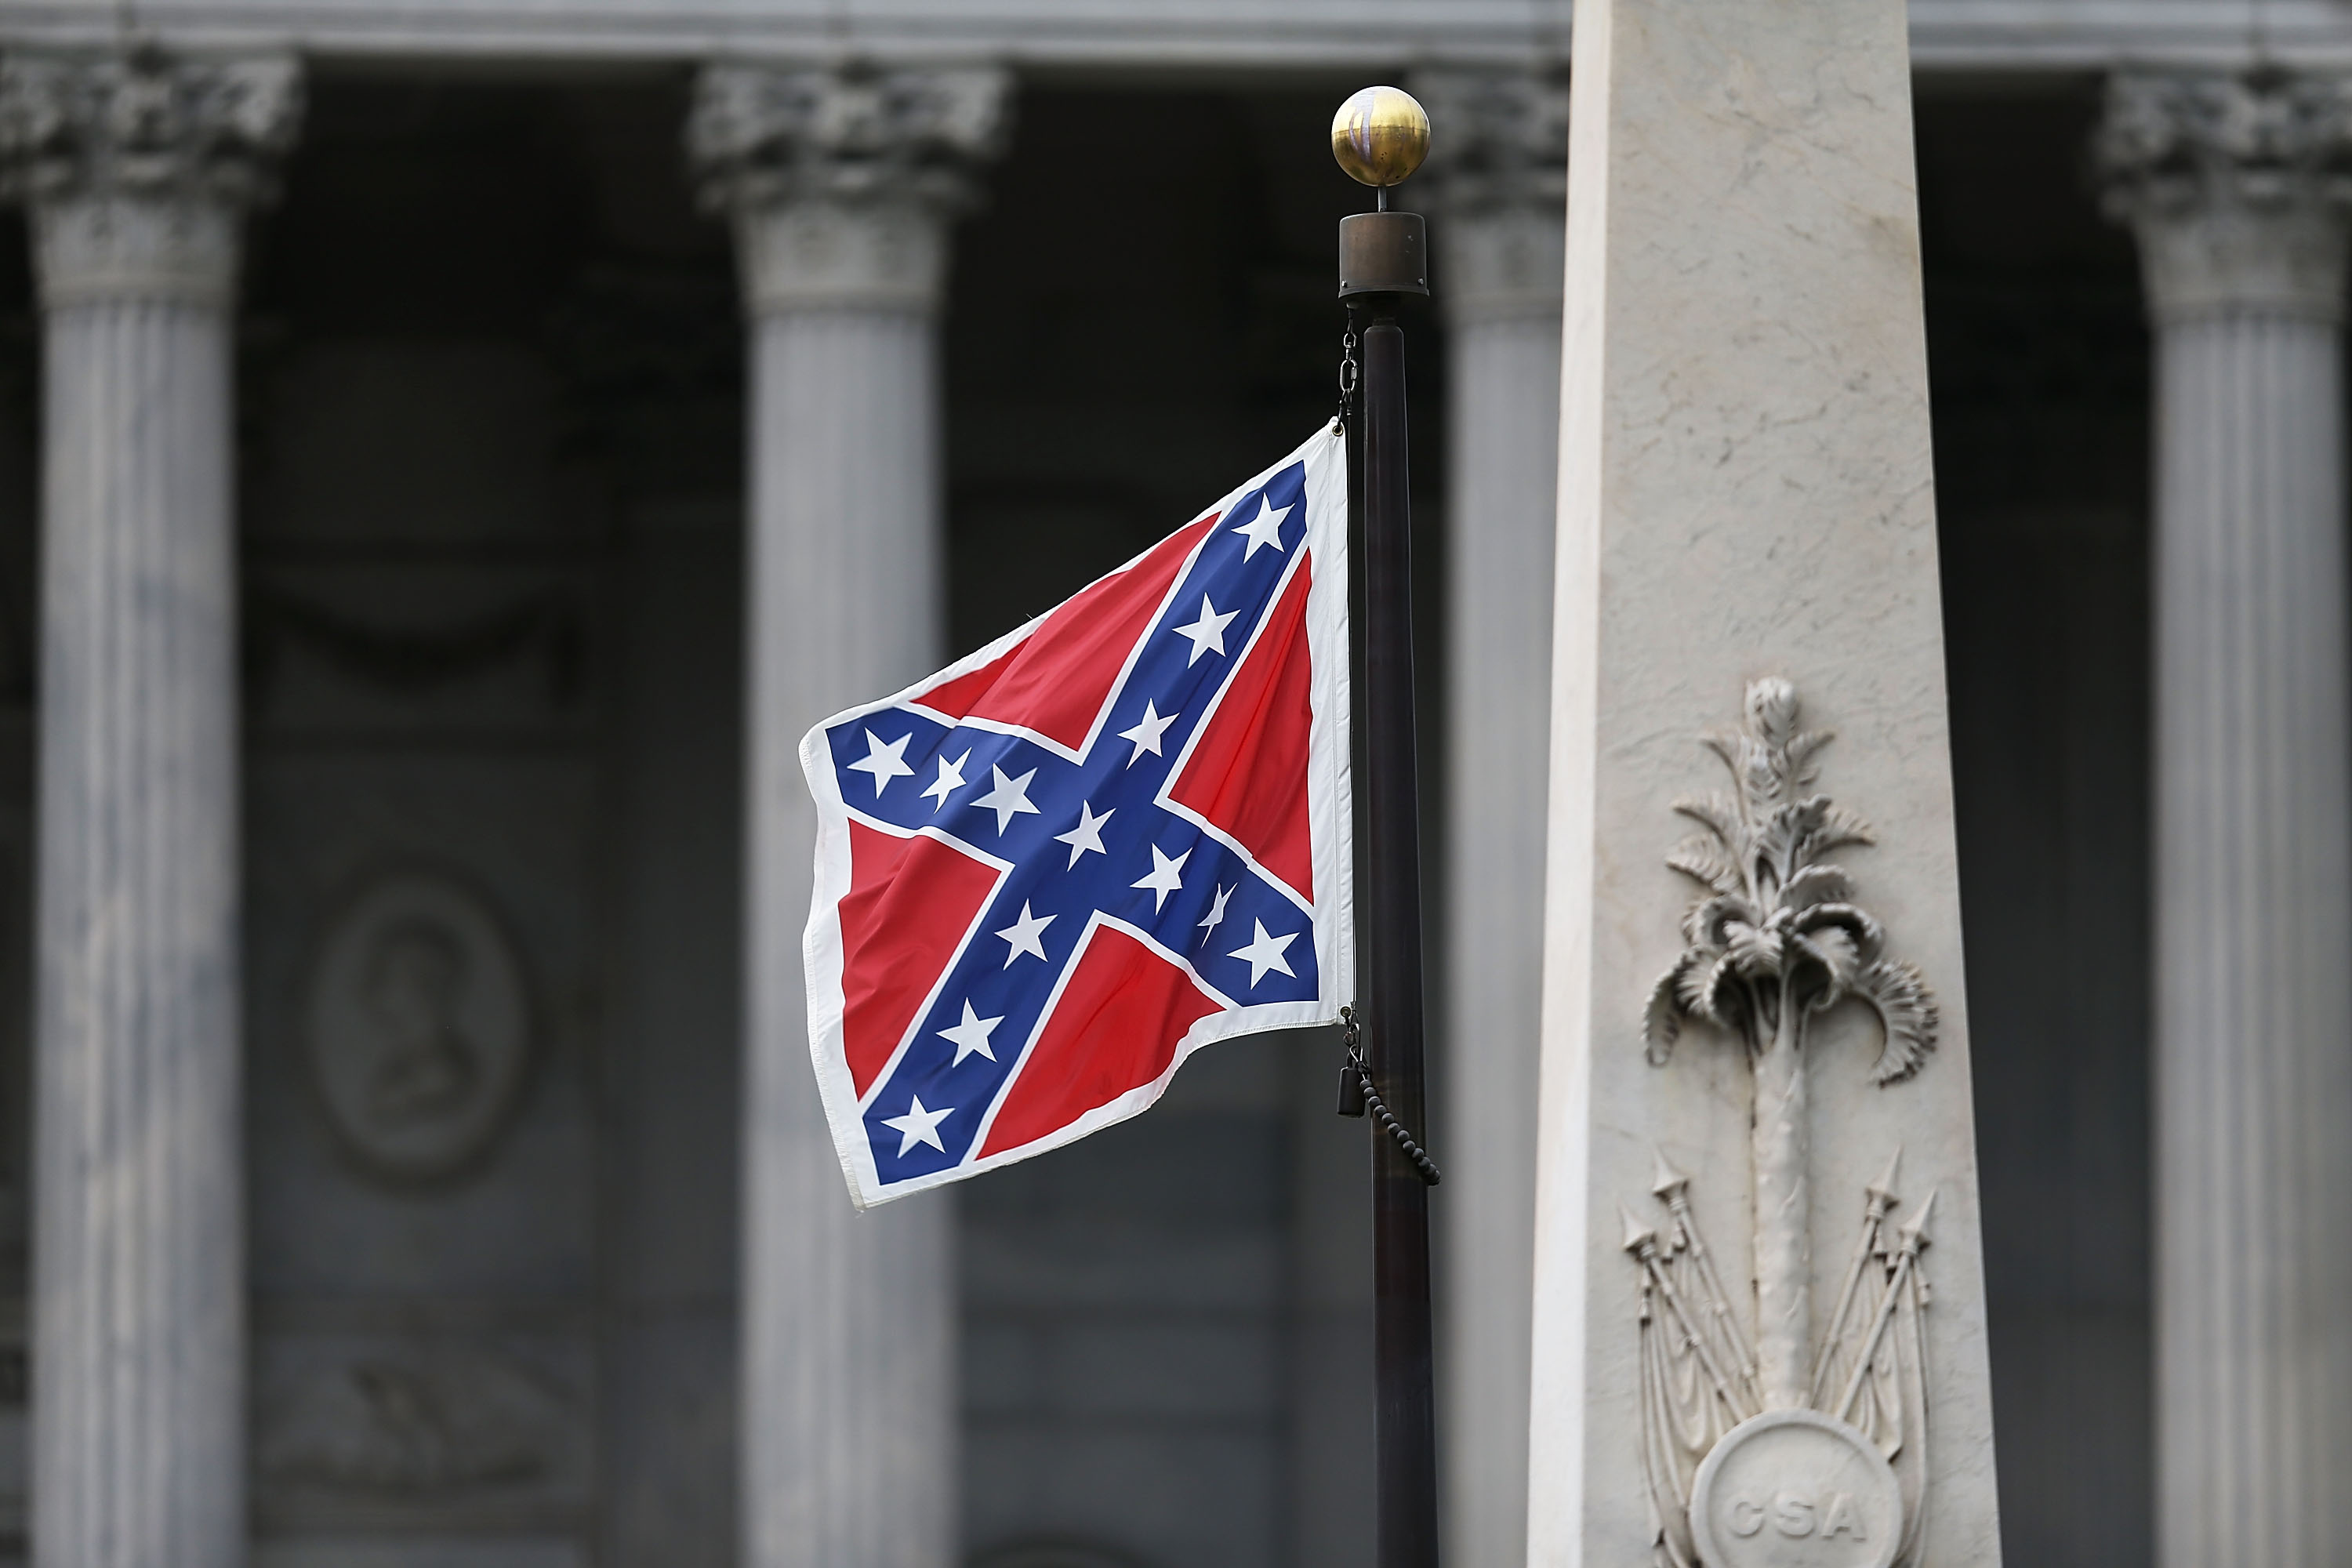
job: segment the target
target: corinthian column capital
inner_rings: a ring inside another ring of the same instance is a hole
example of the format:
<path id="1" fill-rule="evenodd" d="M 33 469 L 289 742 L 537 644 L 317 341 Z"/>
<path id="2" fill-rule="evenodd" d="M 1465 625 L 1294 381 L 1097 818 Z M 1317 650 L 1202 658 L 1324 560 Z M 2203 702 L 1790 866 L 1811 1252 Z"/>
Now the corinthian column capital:
<path id="1" fill-rule="evenodd" d="M 747 307 L 752 312 L 815 308 L 934 310 L 945 279 L 947 222 L 979 198 L 978 171 L 1001 150 L 1009 126 L 1009 73 L 993 67 L 877 70 L 724 65 L 706 68 L 698 80 L 687 138 L 706 206 L 735 219 Z"/>
<path id="2" fill-rule="evenodd" d="M 0 63 L 0 196 L 26 203 L 33 215 L 37 263 L 44 304 L 50 307 L 112 299 L 177 299 L 225 308 L 234 293 L 241 212 L 274 195 L 276 163 L 296 138 L 301 99 L 300 68 L 290 55 L 186 60 L 143 49 L 124 55 L 16 55 Z"/>
<path id="3" fill-rule="evenodd" d="M 2132 226 L 2139 238 L 2149 311 L 2159 322 L 2249 311 L 2341 321 L 2347 237 L 2352 226 L 2352 77 L 2210 72 L 2126 72 L 2112 78 L 2095 151 L 2110 216 Z"/>
<path id="4" fill-rule="evenodd" d="M 1415 74 L 1411 86 L 1433 116 L 1431 157 L 1423 175 L 1439 222 L 1440 298 L 1456 322 L 1525 317 L 1558 319 L 1562 290 L 1568 113 L 1567 79 L 1557 72 L 1433 70 Z"/>

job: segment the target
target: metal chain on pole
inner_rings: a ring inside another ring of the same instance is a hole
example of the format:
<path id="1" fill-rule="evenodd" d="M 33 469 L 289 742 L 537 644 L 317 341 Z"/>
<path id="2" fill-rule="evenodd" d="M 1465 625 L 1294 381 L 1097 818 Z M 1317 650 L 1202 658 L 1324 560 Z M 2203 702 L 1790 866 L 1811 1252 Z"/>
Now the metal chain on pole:
<path id="1" fill-rule="evenodd" d="M 1360 367 L 1356 356 L 1359 341 L 1350 311 L 1350 323 L 1342 339 L 1342 355 L 1339 374 L 1339 416 L 1343 426 L 1352 419 L 1360 378 Z"/>
<path id="2" fill-rule="evenodd" d="M 1339 1114 L 1358 1118 L 1369 1111 L 1412 1163 L 1428 1186 L 1435 1186 L 1443 1180 L 1438 1165 L 1383 1103 L 1360 1047 L 1360 1030 L 1352 1005 L 1341 1008 L 1346 1058 L 1342 1069 Z"/>

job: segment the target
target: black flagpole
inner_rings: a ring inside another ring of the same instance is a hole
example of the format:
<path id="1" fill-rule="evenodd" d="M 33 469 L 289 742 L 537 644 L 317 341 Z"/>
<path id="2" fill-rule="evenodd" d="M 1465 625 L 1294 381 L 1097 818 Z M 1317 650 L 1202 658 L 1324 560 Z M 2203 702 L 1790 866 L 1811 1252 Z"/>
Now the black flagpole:
<path id="1" fill-rule="evenodd" d="M 1365 591 L 1363 690 L 1366 883 L 1360 952 L 1367 1053 L 1357 1057 L 1351 1024 L 1349 1073 L 1381 1123 L 1370 1142 L 1374 1232 L 1377 1563 L 1380 1568 L 1434 1568 L 1438 1561 L 1429 1193 L 1437 1171 L 1412 1139 L 1425 1127 L 1422 929 L 1404 340 L 1396 314 L 1405 294 L 1427 295 L 1425 227 L 1419 214 L 1386 211 L 1387 187 L 1411 173 L 1427 144 L 1427 121 L 1418 104 L 1394 89 L 1371 89 L 1349 100 L 1334 127 L 1335 152 L 1353 176 L 1380 187 L 1380 211 L 1344 218 L 1339 230 L 1340 289 L 1361 363 L 1349 423 L 1351 488 L 1361 511 Z"/>

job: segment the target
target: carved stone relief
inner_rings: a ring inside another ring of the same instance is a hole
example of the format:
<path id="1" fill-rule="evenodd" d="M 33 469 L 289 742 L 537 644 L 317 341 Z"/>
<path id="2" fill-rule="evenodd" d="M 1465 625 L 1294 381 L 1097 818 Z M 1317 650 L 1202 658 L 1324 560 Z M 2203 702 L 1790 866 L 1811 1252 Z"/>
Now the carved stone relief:
<path id="1" fill-rule="evenodd" d="M 308 1005 L 308 1051 L 321 1104 L 341 1143 L 363 1168 L 384 1180 L 416 1181 L 447 1176 L 472 1165 L 498 1138 L 522 1086 L 532 1051 L 530 1004 L 521 965 L 500 924 L 475 895 L 451 879 L 408 870 L 373 883 L 328 930 L 314 963 Z"/>
<path id="2" fill-rule="evenodd" d="M 271 1481 L 376 1493 L 438 1493 L 464 1488 L 513 1486 L 539 1481 L 554 1468 L 557 1437 L 549 1428 L 572 1415 L 558 1393 L 478 1352 L 412 1353 L 367 1356 L 308 1371 L 278 1394 L 265 1418 L 260 1467 Z"/>
<path id="3" fill-rule="evenodd" d="M 1002 151 L 1010 130 L 1011 78 L 998 67 L 874 71 L 715 64 L 698 80 L 687 135 L 706 208 L 738 217 L 741 284 L 752 312 L 850 306 L 923 311 L 935 308 L 944 280 L 948 252 L 944 217 L 973 205 L 980 192 L 974 171 Z"/>
<path id="4" fill-rule="evenodd" d="M 26 201 L 31 207 L 43 300 L 51 307 L 124 297 L 179 298 L 223 309 L 233 296 L 240 209 L 274 195 L 276 164 L 292 144 L 303 108 L 300 67 L 291 55 L 194 60 L 137 49 L 127 53 L 85 56 L 16 54 L 0 65 L 0 199 Z"/>
<path id="5" fill-rule="evenodd" d="M 1856 903 L 1852 876 L 1822 858 L 1839 847 L 1872 842 L 1866 824 L 1811 788 L 1828 732 L 1800 731 L 1794 687 L 1769 678 L 1748 687 L 1743 729 L 1705 737 L 1732 773 L 1736 792 L 1682 799 L 1675 807 L 1706 829 L 1678 845 L 1667 863 L 1703 887 L 1683 919 L 1685 951 L 1653 989 L 1643 1029 L 1650 1061 L 1663 1068 L 1685 1024 L 1703 1023 L 1742 1042 L 1754 1073 L 1752 1300 L 1738 1301 L 1698 1229 L 1686 1177 L 1658 1152 L 1654 1218 L 1624 1209 L 1624 1245 L 1640 1271 L 1641 1433 L 1658 1568 L 1752 1568 L 1785 1564 L 1877 1568 L 1919 1563 L 1926 1499 L 1927 1286 L 1920 1267 L 1935 1192 L 1896 1225 L 1899 1148 L 1863 1194 L 1861 1221 L 1825 1330 L 1815 1333 L 1806 1044 L 1810 1020 L 1850 1000 L 1873 1009 L 1884 1033 L 1873 1077 L 1884 1088 L 1916 1074 L 1936 1045 L 1936 1004 L 1916 968 L 1886 958 L 1882 925 Z"/>
<path id="6" fill-rule="evenodd" d="M 472 615 L 427 628 L 375 622 L 265 580 L 248 592 L 244 608 L 244 655 L 249 704 L 265 705 L 272 694 L 272 679 L 286 649 L 299 649 L 350 679 L 391 696 L 420 698 L 517 663 L 535 662 L 541 669 L 539 683 L 549 707 L 567 708 L 581 693 L 585 638 L 584 616 L 574 596 L 561 587 L 532 589 Z"/>
<path id="7" fill-rule="evenodd" d="M 577 1324 L 485 1320 L 478 1309 L 411 1302 L 396 1324 L 376 1312 L 375 1322 L 272 1324 L 257 1340 L 255 1467 L 259 1517 L 269 1530 L 561 1528 L 574 1521 L 593 1492 L 593 1339 Z"/>
<path id="8" fill-rule="evenodd" d="M 2335 74 L 2130 70 L 2113 75 L 2094 149 L 2109 216 L 2137 230 L 2148 305 L 2161 320 L 2193 319 L 2253 306 L 2327 320 L 2340 319 L 2347 227 L 2352 226 L 2352 181 L 2345 174 L 2352 145 L 2352 83 Z"/>

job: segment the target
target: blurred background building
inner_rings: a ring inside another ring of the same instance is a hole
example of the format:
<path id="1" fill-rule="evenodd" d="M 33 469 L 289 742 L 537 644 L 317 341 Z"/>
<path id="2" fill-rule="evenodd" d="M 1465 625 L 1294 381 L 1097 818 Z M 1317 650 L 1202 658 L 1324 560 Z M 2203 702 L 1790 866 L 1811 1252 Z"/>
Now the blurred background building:
<path id="1" fill-rule="evenodd" d="M 1432 108 L 1438 154 L 1408 192 L 1437 233 L 1436 300 L 1411 321 L 1437 988 L 1449 1562 L 1521 1563 L 1538 908 L 1569 26 L 1565 0 L 0 0 L 0 1550 L 65 1568 L 1337 1568 L 1370 1561 L 1370 1311 L 1362 1125 L 1332 1117 L 1333 1042 L 1289 1036 L 1208 1052 L 1150 1115 L 967 1188 L 853 1215 L 817 1114 L 797 1019 L 808 842 L 792 749 L 805 724 L 1008 629 L 1160 536 L 1328 418 L 1335 403 L 1334 222 L 1364 202 L 1327 155 L 1329 111 L 1354 86 L 1402 78 Z M 1919 174 L 2006 1552 L 2020 1568 L 2233 1561 L 2318 1563 L 2352 1550 L 2309 1410 L 2346 1391 L 2344 1155 L 2348 1001 L 2341 336 L 2352 13 L 2332 0 L 1916 0 Z"/>

